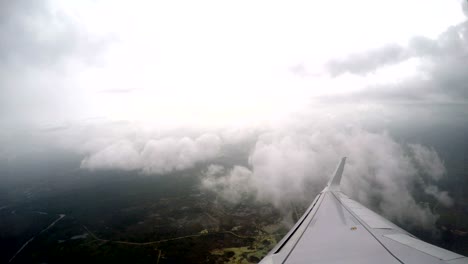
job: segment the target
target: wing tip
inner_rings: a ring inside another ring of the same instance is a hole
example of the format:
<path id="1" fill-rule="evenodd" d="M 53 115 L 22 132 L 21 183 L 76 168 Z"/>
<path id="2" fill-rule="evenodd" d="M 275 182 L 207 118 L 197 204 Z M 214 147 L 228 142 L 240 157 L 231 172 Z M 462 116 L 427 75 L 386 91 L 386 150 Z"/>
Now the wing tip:
<path id="1" fill-rule="evenodd" d="M 346 161 L 347 157 L 342 157 L 340 162 L 337 167 L 333 176 L 330 180 L 327 186 L 328 189 L 331 190 L 339 190 L 340 188 L 340 184 Z"/>

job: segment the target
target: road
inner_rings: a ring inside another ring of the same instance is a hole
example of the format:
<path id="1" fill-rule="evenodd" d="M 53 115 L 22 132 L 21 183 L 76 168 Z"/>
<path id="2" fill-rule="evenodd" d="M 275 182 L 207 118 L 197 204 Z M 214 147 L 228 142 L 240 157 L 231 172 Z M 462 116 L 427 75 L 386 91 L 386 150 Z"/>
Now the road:
<path id="1" fill-rule="evenodd" d="M 60 214 L 58 218 L 51 223 L 50 225 L 43 229 L 36 235 L 29 239 L 28 241 L 23 244 L 21 248 L 17 251 L 9 261 L 10 264 L 20 252 L 31 242 L 35 239 L 35 237 L 45 232 L 51 228 L 58 222 L 66 216 L 65 214 Z"/>
<path id="2" fill-rule="evenodd" d="M 222 231 L 204 234 L 198 234 L 183 236 L 166 239 L 159 240 L 155 241 L 143 242 L 133 242 L 114 240 L 103 239 L 98 237 L 85 226 L 83 224 L 83 227 L 95 240 L 103 242 L 109 242 L 121 244 L 134 245 L 139 245 L 141 246 L 155 244 L 171 241 L 189 238 L 204 236 L 211 234 L 228 234 L 242 239 L 255 238 L 254 236 L 243 236 L 233 233 L 235 232 L 229 231 Z"/>

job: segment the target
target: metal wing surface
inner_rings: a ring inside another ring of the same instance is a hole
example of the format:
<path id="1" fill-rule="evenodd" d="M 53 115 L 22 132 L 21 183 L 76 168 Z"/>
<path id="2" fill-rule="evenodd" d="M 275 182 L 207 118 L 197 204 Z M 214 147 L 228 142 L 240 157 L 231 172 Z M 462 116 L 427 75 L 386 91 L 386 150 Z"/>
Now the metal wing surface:
<path id="1" fill-rule="evenodd" d="M 327 186 L 315 199 L 293 228 L 260 263 L 264 264 L 289 263 L 355 263 L 364 264 L 371 263 L 386 264 L 413 263 L 436 264 L 447 263 L 451 264 L 468 263 L 468 258 L 450 251 L 440 248 L 420 240 L 374 212 L 348 197 L 340 191 L 340 183 L 344 168 L 346 158 L 343 158 L 337 168 L 334 175 L 330 180 Z"/>

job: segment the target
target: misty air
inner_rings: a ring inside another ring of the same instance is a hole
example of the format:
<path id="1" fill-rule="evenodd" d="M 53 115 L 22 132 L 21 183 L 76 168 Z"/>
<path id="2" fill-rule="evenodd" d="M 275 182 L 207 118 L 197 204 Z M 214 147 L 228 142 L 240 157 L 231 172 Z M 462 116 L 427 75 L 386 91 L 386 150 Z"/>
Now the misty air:
<path id="1" fill-rule="evenodd" d="M 468 0 L 324 1 L 121 1 L 99 0 L 68 1 L 50 0 L 17 0 L 0 2 L 0 263 L 433 263 L 468 263 L 468 166 Z"/>

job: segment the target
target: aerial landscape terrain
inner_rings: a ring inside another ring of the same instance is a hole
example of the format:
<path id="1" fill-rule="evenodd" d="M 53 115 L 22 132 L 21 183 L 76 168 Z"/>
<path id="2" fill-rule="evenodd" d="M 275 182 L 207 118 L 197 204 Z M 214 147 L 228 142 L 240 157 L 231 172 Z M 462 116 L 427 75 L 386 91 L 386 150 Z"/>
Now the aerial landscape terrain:
<path id="1" fill-rule="evenodd" d="M 193 178 L 182 175 L 175 175 L 163 178 L 152 178 L 135 175 L 108 175 L 112 173 L 84 175 L 76 174 L 77 179 L 68 179 L 67 187 L 50 186 L 47 181 L 32 187 L 21 186 L 13 192 L 20 193 L 1 209 L 1 244 L 2 248 L 1 261 L 7 263 L 30 237 L 35 237 L 14 259 L 14 263 L 80 263 L 94 261 L 125 263 L 171 263 L 194 262 L 222 263 L 229 261 L 258 262 L 288 230 L 281 222 L 282 217 L 278 211 L 267 205 L 253 205 L 246 201 L 240 204 L 231 205 L 218 202 L 215 195 L 200 191 Z"/>
<path id="2" fill-rule="evenodd" d="M 157 176 L 151 176 L 132 171 L 91 171 L 80 169 L 80 160 L 77 156 L 63 154 L 59 161 L 45 157 L 34 160 L 34 164 L 24 164 L 19 168 L 12 163 L 2 173 L 4 183 L 1 187 L 2 203 L 0 211 L 0 243 L 2 248 L 0 259 L 2 263 L 81 263 L 86 262 L 133 263 L 257 263 L 282 238 L 311 202 L 305 198 L 290 203 L 281 208 L 266 202 L 259 202 L 248 195 L 234 202 L 224 199 L 214 192 L 202 187 L 202 181 L 207 169 L 208 164 L 200 164 L 190 169 Z M 461 155 L 458 160 L 450 155 L 454 151 L 463 151 L 466 147 L 466 142 L 457 147 L 456 133 L 452 133 L 451 142 L 444 141 L 451 162 L 446 162 L 450 176 L 442 185 L 449 189 L 456 202 L 452 207 L 446 207 L 421 193 L 417 194 L 419 202 L 439 216 L 433 228 L 425 229 L 405 223 L 397 223 L 422 239 L 462 254 L 468 254 L 468 197 L 465 191 L 467 180 L 465 156 Z M 242 155 L 235 149 L 227 152 L 217 163 L 227 166 L 243 160 L 232 155 Z M 30 174 L 22 181 L 15 177 L 22 173 Z M 318 193 L 311 191 L 310 198 Z M 368 206 L 380 213 L 379 209 Z"/>

